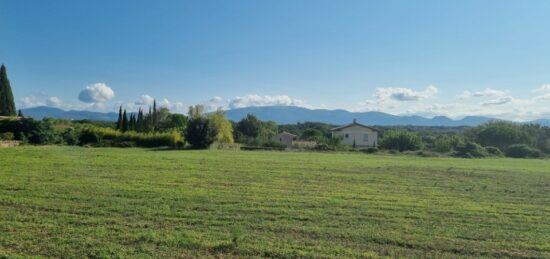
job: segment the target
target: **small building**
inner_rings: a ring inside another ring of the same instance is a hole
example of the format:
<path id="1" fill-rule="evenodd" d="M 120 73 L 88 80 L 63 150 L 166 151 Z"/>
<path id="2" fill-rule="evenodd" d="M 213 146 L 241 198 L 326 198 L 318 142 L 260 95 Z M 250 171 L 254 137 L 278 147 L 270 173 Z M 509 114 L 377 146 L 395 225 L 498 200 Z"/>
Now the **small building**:
<path id="1" fill-rule="evenodd" d="M 272 137 L 272 141 L 281 143 L 285 145 L 286 145 L 287 148 L 292 148 L 293 145 L 297 138 L 297 136 L 293 134 L 286 132 L 282 132 L 277 134 Z"/>
<path id="2" fill-rule="evenodd" d="M 355 147 L 362 148 L 373 147 L 377 147 L 378 143 L 378 130 L 374 128 L 358 123 L 354 119 L 352 123 L 338 127 L 332 129 L 332 137 L 341 137 L 342 139 L 341 143 L 347 145 L 353 146 L 355 142 Z"/>

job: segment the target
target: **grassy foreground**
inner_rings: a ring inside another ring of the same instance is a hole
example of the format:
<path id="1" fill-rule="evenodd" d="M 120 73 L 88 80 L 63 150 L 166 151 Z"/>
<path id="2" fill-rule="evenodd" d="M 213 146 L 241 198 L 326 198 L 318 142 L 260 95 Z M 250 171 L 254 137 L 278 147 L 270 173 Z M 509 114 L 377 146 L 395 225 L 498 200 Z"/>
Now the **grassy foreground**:
<path id="1" fill-rule="evenodd" d="M 24 147 L 0 149 L 0 256 L 89 257 L 194 257 L 202 256 L 223 257 L 379 257 L 550 257 L 550 160 L 424 158 L 404 156 L 275 152 L 203 151 L 156 151 L 141 149 L 100 149 L 61 147 Z"/>

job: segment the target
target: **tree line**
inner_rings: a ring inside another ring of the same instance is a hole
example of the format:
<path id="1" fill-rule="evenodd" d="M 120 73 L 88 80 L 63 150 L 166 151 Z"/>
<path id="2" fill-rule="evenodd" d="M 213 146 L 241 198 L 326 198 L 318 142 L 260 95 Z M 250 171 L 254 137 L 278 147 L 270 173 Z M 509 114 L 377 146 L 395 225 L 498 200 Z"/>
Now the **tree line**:
<path id="1" fill-rule="evenodd" d="M 352 146 L 345 146 L 340 143 L 340 139 L 332 137 L 331 129 L 336 126 L 323 123 L 311 122 L 283 125 L 278 125 L 272 121 L 263 121 L 250 114 L 236 122 L 228 120 L 222 110 L 207 112 L 202 105 L 190 106 L 187 115 L 170 112 L 167 107 L 157 107 L 156 99 L 146 112 L 142 107 L 135 112 L 129 112 L 120 105 L 117 122 L 72 121 L 51 119 L 35 120 L 23 117 L 21 111 L 17 114 L 11 87 L 7 74 L 6 68 L 3 64 L 0 68 L 0 116 L 9 117 L 20 116 L 18 119 L 0 119 L 0 139 L 9 140 L 20 140 L 25 143 L 109 146 L 167 146 L 198 149 L 208 148 L 214 143 L 231 144 L 236 142 L 249 147 L 266 148 L 282 148 L 280 143 L 272 141 L 271 137 L 279 132 L 286 131 L 297 135 L 299 139 L 317 143 L 309 149 L 328 151 L 333 150 L 348 151 L 357 150 Z M 493 121 L 474 127 L 379 127 L 379 147 L 366 150 L 368 152 L 377 152 L 379 148 L 383 150 L 399 152 L 415 152 L 425 155 L 431 154 L 473 158 L 490 156 L 539 157 L 550 155 L 550 128 L 535 124 L 524 124 L 502 121 Z"/>

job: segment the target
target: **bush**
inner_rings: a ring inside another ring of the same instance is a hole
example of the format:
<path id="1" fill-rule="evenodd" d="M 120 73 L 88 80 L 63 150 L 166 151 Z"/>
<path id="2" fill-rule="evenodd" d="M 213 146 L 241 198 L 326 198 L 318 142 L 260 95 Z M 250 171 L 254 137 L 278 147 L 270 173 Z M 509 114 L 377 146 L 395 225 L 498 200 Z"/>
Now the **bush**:
<path id="1" fill-rule="evenodd" d="M 260 146 L 265 147 L 266 147 L 278 149 L 285 149 L 288 147 L 285 144 L 275 141 L 270 140 L 265 142 Z"/>
<path id="2" fill-rule="evenodd" d="M 435 150 L 435 151 L 443 153 L 451 152 L 453 150 L 458 146 L 461 144 L 461 139 L 458 137 L 454 135 L 439 135 L 433 142 L 433 146 Z"/>
<path id="3" fill-rule="evenodd" d="M 69 145 L 77 145 L 79 144 L 80 132 L 79 132 L 73 128 L 67 128 L 62 134 L 63 142 Z"/>
<path id="4" fill-rule="evenodd" d="M 82 130 L 79 139 L 80 144 L 84 145 L 87 144 L 93 144 L 99 146 L 128 147 L 134 146 L 145 147 L 161 147 L 165 146 L 176 147 L 181 140 L 181 135 L 176 132 L 168 133 L 139 133 L 132 131 L 122 133 L 111 128 L 88 127 Z"/>
<path id="5" fill-rule="evenodd" d="M 488 156 L 488 154 L 485 148 L 474 142 L 467 142 L 465 143 L 460 145 L 456 147 L 456 151 L 454 152 L 453 156 L 467 158 L 482 158 Z"/>
<path id="6" fill-rule="evenodd" d="M 495 147 L 489 146 L 484 148 L 486 149 L 486 150 L 488 154 L 495 156 L 503 156 L 503 153 L 499 148 Z"/>
<path id="7" fill-rule="evenodd" d="M 4 119 L 0 120 L 0 133 L 6 132 L 10 132 L 14 135 L 14 139 L 23 141 L 22 136 L 24 136 L 25 140 L 32 144 L 52 144 L 61 142 L 60 136 L 56 134 L 51 122 L 46 120 L 42 121 L 37 121 L 31 118 L 26 118 L 22 119 Z"/>
<path id="8" fill-rule="evenodd" d="M 484 146 L 492 146 L 497 147 L 502 150 L 504 150 L 511 145 L 516 144 L 533 144 L 534 140 L 534 136 L 530 136 L 526 130 L 520 124 L 503 121 L 492 121 L 470 129 L 465 134 L 470 135 L 471 139 Z"/>
<path id="9" fill-rule="evenodd" d="M 370 148 L 360 150 L 362 151 L 362 152 L 370 154 L 378 152 L 378 148 L 372 147 L 368 147 Z"/>
<path id="10" fill-rule="evenodd" d="M 5 132 L 0 134 L 0 140 L 4 140 L 8 141 L 16 139 L 15 138 L 14 133 L 10 132 Z"/>
<path id="11" fill-rule="evenodd" d="M 414 155 L 424 157 L 441 157 L 441 155 L 440 153 L 428 151 L 419 150 L 417 151 L 405 151 L 404 154 L 410 155 Z"/>
<path id="12" fill-rule="evenodd" d="M 322 151 L 326 151 L 333 150 L 327 143 L 321 143 L 317 144 L 314 148 L 314 150 Z"/>
<path id="13" fill-rule="evenodd" d="M 385 132 L 381 142 L 381 147 L 386 149 L 397 150 L 401 152 L 409 150 L 418 150 L 422 148 L 422 141 L 418 134 L 404 130 L 390 130 Z"/>
<path id="14" fill-rule="evenodd" d="M 190 144 L 192 148 L 197 149 L 205 149 L 209 147 L 215 140 L 218 134 L 218 131 L 214 124 L 207 118 L 203 117 L 197 117 L 190 120 L 184 133 L 185 134 L 185 138 Z"/>
<path id="15" fill-rule="evenodd" d="M 538 149 L 532 148 L 525 144 L 516 144 L 509 146 L 506 150 L 506 156 L 510 157 L 519 158 L 538 158 L 542 156 L 542 152 Z"/>

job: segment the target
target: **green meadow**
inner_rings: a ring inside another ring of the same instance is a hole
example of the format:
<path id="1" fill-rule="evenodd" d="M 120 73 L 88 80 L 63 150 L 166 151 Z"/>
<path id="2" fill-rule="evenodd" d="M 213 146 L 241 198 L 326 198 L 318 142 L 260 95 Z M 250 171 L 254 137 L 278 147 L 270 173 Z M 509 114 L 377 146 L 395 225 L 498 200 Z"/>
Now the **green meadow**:
<path id="1" fill-rule="evenodd" d="M 0 149 L 0 257 L 140 258 L 195 257 L 401 257 L 517 257 L 550 258 L 550 160 L 427 158 L 413 156 L 352 153 L 327 153 L 239 151 L 163 151 L 147 149 L 124 149 L 65 147 L 48 146 Z"/>

